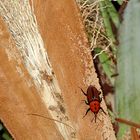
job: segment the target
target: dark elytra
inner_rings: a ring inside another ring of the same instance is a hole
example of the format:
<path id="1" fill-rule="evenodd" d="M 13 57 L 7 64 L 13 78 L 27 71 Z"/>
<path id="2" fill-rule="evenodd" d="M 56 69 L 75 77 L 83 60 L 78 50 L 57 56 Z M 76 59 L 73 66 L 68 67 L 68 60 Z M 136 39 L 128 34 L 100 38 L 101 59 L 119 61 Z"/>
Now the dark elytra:
<path id="1" fill-rule="evenodd" d="M 87 102 L 85 99 L 85 102 L 88 106 L 89 104 L 89 107 L 86 112 L 84 116 L 82 117 L 85 117 L 90 110 L 94 113 L 95 117 L 95 124 L 96 122 L 97 115 L 100 109 L 101 109 L 104 114 L 106 114 L 102 107 L 101 108 L 100 104 L 102 100 L 103 99 L 99 96 L 101 92 L 96 89 L 95 86 L 90 85 L 87 90 L 87 93 L 86 93 L 80 88 L 83 93 L 87 98 Z"/>

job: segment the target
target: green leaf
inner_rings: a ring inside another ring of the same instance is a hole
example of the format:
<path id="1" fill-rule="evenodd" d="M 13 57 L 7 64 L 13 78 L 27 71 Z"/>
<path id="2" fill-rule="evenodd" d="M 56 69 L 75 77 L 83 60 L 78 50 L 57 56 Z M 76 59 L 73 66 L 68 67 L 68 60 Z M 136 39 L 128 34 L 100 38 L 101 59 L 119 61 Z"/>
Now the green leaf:
<path id="1" fill-rule="evenodd" d="M 123 0 L 117 0 L 117 2 L 121 5 L 123 2 Z"/>
<path id="2" fill-rule="evenodd" d="M 117 29 L 119 27 L 120 23 L 119 15 L 114 6 L 111 2 L 112 1 L 106 0 L 105 1 L 105 2 L 109 16 L 110 16 L 110 18 L 116 27 Z"/>
<path id="3" fill-rule="evenodd" d="M 110 17 L 107 10 L 106 6 L 105 1 L 101 1 L 99 2 L 100 6 L 100 9 L 103 19 L 106 32 L 109 39 L 113 42 L 117 41 L 116 40 L 112 30 L 112 27 L 110 21 Z"/>
<path id="4" fill-rule="evenodd" d="M 112 65 L 113 65 L 111 61 L 108 56 L 109 55 L 104 52 L 103 52 L 98 56 L 99 58 L 99 60 L 103 68 L 104 73 L 106 74 L 110 81 L 111 81 L 112 85 L 114 85 L 114 78 L 112 78 L 112 76 L 114 73 L 114 69 L 112 69 Z M 97 54 L 101 52 L 103 50 L 100 48 L 95 48 L 95 53 Z"/>
<path id="5" fill-rule="evenodd" d="M 0 124 L 0 132 L 3 128 L 3 127 L 1 123 Z"/>
<path id="6" fill-rule="evenodd" d="M 118 61 L 117 59 L 118 66 L 118 70 L 119 76 L 117 77 L 116 86 L 116 108 L 120 118 L 122 118 L 138 123 L 140 123 L 140 13 L 140 1 L 138 0 L 133 0 L 128 3 L 126 10 L 124 14 L 124 20 L 121 27 L 120 31 L 120 35 L 119 39 L 120 43 L 120 47 L 118 51 Z M 120 130 L 118 135 L 120 138 L 129 127 L 125 125 L 120 124 Z"/>
<path id="7" fill-rule="evenodd" d="M 12 140 L 12 138 L 10 137 L 8 133 L 5 133 L 1 136 L 6 140 Z"/>

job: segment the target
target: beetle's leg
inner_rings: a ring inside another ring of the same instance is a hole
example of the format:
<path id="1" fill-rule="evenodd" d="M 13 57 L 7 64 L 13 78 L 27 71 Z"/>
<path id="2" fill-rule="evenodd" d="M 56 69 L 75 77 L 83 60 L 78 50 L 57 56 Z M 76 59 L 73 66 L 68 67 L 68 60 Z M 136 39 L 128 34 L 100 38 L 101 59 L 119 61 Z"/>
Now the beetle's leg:
<path id="1" fill-rule="evenodd" d="M 91 121 L 92 123 L 95 117 L 94 115 L 94 117 Z"/>
<path id="2" fill-rule="evenodd" d="M 89 102 L 85 100 L 85 104 L 89 105 Z"/>
<path id="3" fill-rule="evenodd" d="M 106 115 L 106 113 L 101 106 L 100 108 L 105 115 Z"/>
<path id="4" fill-rule="evenodd" d="M 96 124 L 97 117 L 97 113 L 94 113 L 94 117 L 91 121 L 92 123 L 95 117 L 95 122 Z M 100 121 L 101 121 L 99 118 L 97 119 Z"/>
<path id="5" fill-rule="evenodd" d="M 83 89 L 79 87 L 85 96 L 87 96 L 87 95 L 83 90 Z"/>
<path id="6" fill-rule="evenodd" d="M 101 102 L 103 97 L 100 98 L 100 104 Z"/>
<path id="7" fill-rule="evenodd" d="M 86 105 L 89 105 L 89 102 L 86 100 L 81 100 L 84 101 Z"/>
<path id="8" fill-rule="evenodd" d="M 95 124 L 96 122 L 97 114 L 95 112 Z"/>
<path id="9" fill-rule="evenodd" d="M 95 124 L 96 122 L 97 115 L 98 114 L 94 113 L 94 117 L 91 121 L 92 123 L 95 118 Z"/>
<path id="10" fill-rule="evenodd" d="M 90 108 L 88 108 L 84 116 L 82 117 L 84 118 L 90 110 Z"/>

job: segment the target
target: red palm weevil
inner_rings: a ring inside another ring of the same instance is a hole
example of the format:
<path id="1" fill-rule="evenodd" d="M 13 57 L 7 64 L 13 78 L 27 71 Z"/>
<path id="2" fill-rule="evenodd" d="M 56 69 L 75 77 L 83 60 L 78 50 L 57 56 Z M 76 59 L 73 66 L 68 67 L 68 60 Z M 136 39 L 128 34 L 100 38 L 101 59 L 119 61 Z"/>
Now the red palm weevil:
<path id="1" fill-rule="evenodd" d="M 80 88 L 83 93 L 87 98 L 87 102 L 85 99 L 85 102 L 88 106 L 89 104 L 89 107 L 86 112 L 84 116 L 82 117 L 84 118 L 90 110 L 94 113 L 95 117 L 95 124 L 96 122 L 96 118 L 99 111 L 101 109 L 104 114 L 106 114 L 102 107 L 101 108 L 100 104 L 102 100 L 103 99 L 99 96 L 101 93 L 101 92 L 97 90 L 94 86 L 90 85 L 87 90 L 87 93 L 86 93 Z"/>

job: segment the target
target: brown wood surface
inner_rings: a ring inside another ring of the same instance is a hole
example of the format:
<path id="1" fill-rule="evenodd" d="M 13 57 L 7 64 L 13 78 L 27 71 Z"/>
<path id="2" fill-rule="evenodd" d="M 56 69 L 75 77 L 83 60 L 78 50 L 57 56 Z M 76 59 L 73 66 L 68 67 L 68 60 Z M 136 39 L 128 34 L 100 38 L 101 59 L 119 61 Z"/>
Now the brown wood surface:
<path id="1" fill-rule="evenodd" d="M 46 109 L 46 108 L 42 102 L 40 97 L 33 86 L 30 89 L 26 81 L 20 75 L 17 71 L 16 68 L 16 63 L 13 62 L 15 61 L 9 61 L 8 57 L 6 53 L 6 48 L 12 41 L 8 31 L 7 32 L 7 28 L 3 22 L 1 18 L 0 21 L 0 27 L 1 33 L 0 38 L 0 118 L 4 123 L 4 124 L 11 134 L 15 140 L 34 140 L 59 139 L 63 139 L 59 132 L 57 131 L 56 127 L 52 121 L 28 115 L 27 114 L 34 112 L 46 114 L 49 118 L 49 115 Z M 23 76 L 25 78 L 32 81 L 28 74 Z M 25 73 L 27 73 L 26 71 L 25 69 Z"/>
<path id="2" fill-rule="evenodd" d="M 87 86 L 91 84 L 96 86 L 100 91 L 100 87 L 98 81 L 97 76 L 95 72 L 91 55 L 89 50 L 86 36 L 79 11 L 76 4 L 75 0 L 59 0 L 55 1 L 49 0 L 39 0 L 34 2 L 34 6 L 35 14 L 37 18 L 38 26 L 51 62 L 54 72 L 56 75 L 60 88 L 62 92 L 63 99 L 66 106 L 66 111 L 69 117 L 71 122 L 76 130 L 76 133 L 71 135 L 68 139 L 91 140 L 100 140 L 104 139 L 113 140 L 115 139 L 110 122 L 109 117 L 104 115 L 103 113 L 99 113 L 97 123 L 91 122 L 94 115 L 90 112 L 84 119 L 82 118 L 88 107 L 81 100 L 85 100 L 85 96 L 83 95 L 78 87 L 83 88 L 86 92 Z M 0 26 L 1 31 L 0 38 L 0 106 L 0 117 L 14 138 L 18 140 L 52 140 L 56 139 L 59 140 L 63 139 L 53 121 L 33 116 L 26 115 L 29 113 L 33 113 L 42 114 L 45 116 L 51 117 L 34 86 L 29 87 L 27 84 L 28 80 L 34 83 L 25 68 L 21 63 L 21 67 L 23 67 L 25 73 L 24 78 L 20 76 L 16 69 L 16 65 L 14 60 L 9 61 L 6 51 L 6 46 L 11 45 L 12 40 L 10 35 L 4 22 L 1 19 Z M 106 107 L 103 101 L 102 107 L 106 110 Z M 12 45 L 16 48 L 14 44 Z"/>
<path id="3" fill-rule="evenodd" d="M 67 110 L 69 115 L 72 122 L 77 128 L 77 138 L 82 140 L 87 139 L 104 139 L 107 137 L 112 140 L 114 139 L 114 136 L 108 136 L 111 134 L 107 130 L 103 130 L 103 125 L 109 125 L 106 127 L 110 128 L 110 123 L 107 117 L 107 123 L 108 124 L 104 124 L 103 118 L 106 117 L 101 113 L 99 115 L 102 120 L 97 122 L 97 124 L 91 122 L 92 118 L 95 116 L 90 112 L 84 119 L 82 118 L 88 107 L 81 100 L 85 99 L 85 96 L 83 95 L 78 87 L 82 88 L 86 91 L 88 85 L 93 84 L 99 89 L 100 89 L 96 73 L 93 65 L 93 61 L 90 53 L 88 43 L 82 22 L 80 13 L 75 1 L 73 0 L 63 0 L 54 1 L 48 0 L 46 1 L 37 1 L 33 4 L 35 4 L 35 11 L 37 18 L 38 23 L 40 28 L 41 34 L 46 45 L 47 50 L 50 58 L 51 63 L 58 79 L 66 105 Z M 103 137 L 102 133 L 104 131 L 105 135 Z"/>

